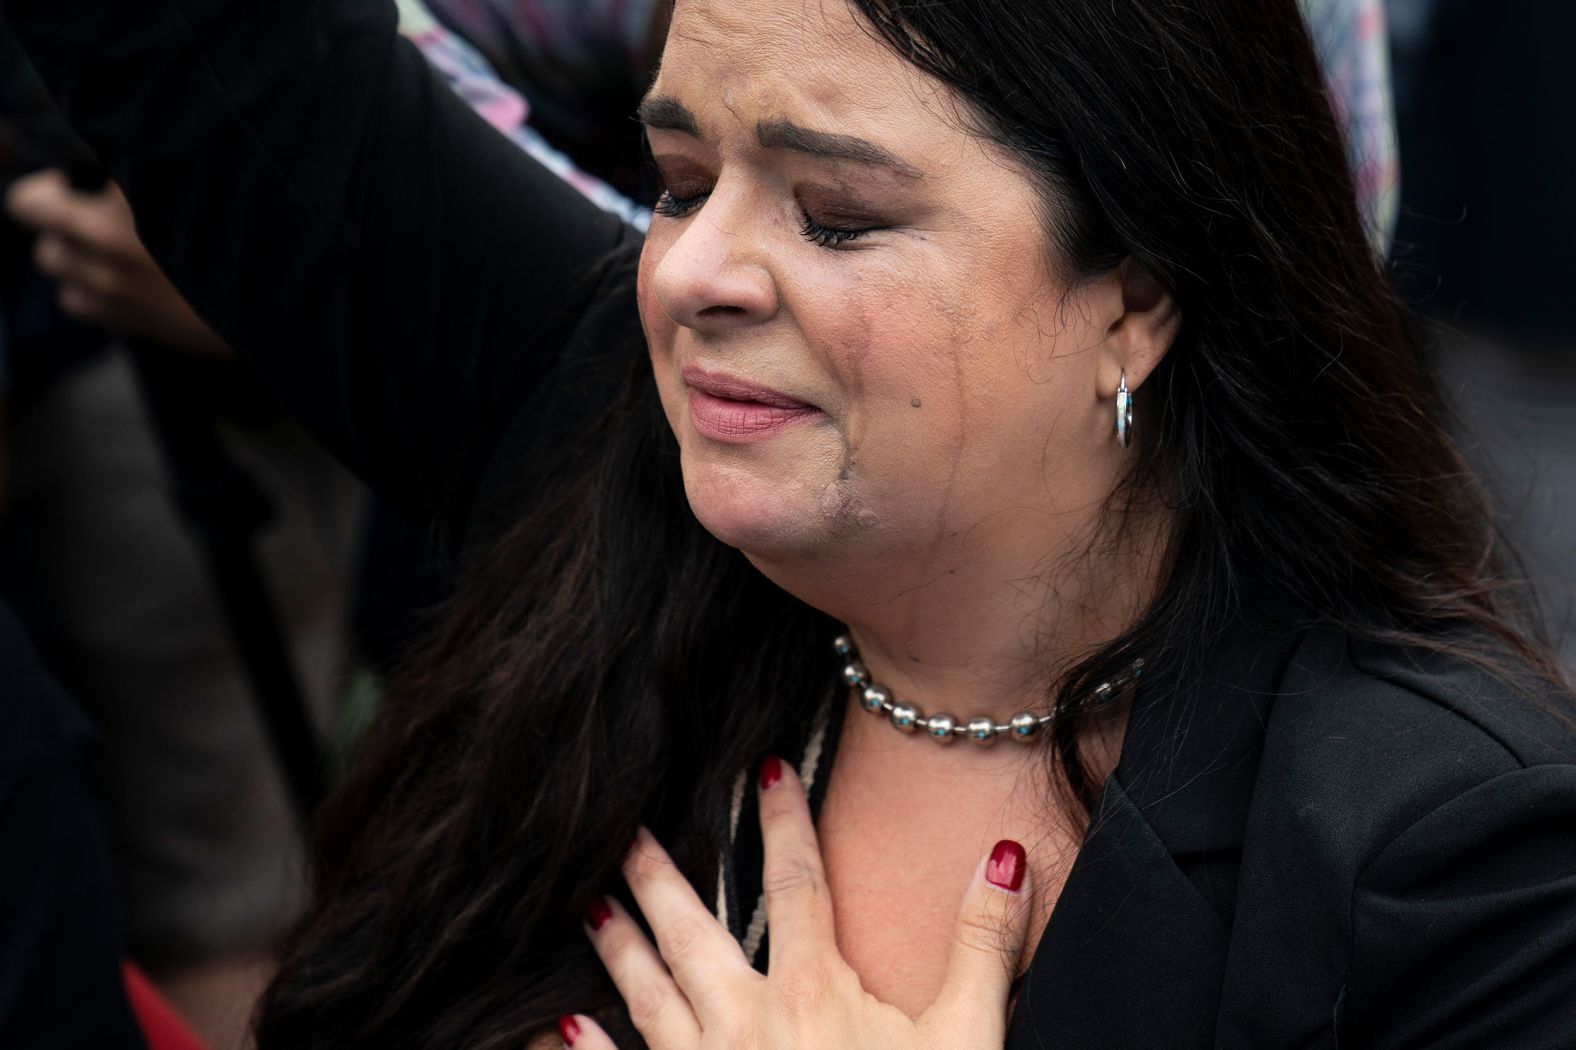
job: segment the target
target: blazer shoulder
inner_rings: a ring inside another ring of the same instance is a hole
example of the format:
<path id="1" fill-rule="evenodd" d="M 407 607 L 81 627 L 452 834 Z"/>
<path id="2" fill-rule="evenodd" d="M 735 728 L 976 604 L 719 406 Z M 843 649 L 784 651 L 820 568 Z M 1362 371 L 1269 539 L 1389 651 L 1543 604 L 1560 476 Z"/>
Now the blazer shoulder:
<path id="1" fill-rule="evenodd" d="M 1576 692 L 1539 676 L 1512 654 L 1500 652 L 1498 669 L 1491 669 L 1449 652 L 1425 652 L 1414 648 L 1350 638 L 1347 647 L 1353 668 L 1375 680 L 1399 688 L 1441 712 L 1446 712 L 1461 733 L 1480 734 L 1496 742 L 1522 767 L 1576 763 Z"/>
<path id="2" fill-rule="evenodd" d="M 1455 655 L 1362 640 L 1334 631 L 1312 631 L 1287 665 L 1269 721 L 1254 803 L 1260 819 L 1286 819 L 1286 829 L 1322 826 L 1338 849 L 1377 850 L 1411 824 L 1455 798 L 1510 773 L 1538 766 L 1576 767 L 1576 700 L 1553 683 L 1537 684 L 1531 673 L 1495 673 Z"/>
<path id="3" fill-rule="evenodd" d="M 1277 707 L 1285 709 L 1284 729 L 1297 733 L 1350 732 L 1381 748 L 1393 769 L 1396 760 L 1436 761 L 1440 748 L 1449 748 L 1453 764 L 1460 765 L 1479 758 L 1493 768 L 1506 761 L 1515 767 L 1576 762 L 1576 694 L 1538 676 L 1515 656 L 1499 652 L 1497 668 L 1481 665 L 1449 649 L 1428 650 L 1323 631 L 1310 633 L 1287 666 Z M 1419 738 L 1414 742 L 1401 741 L 1400 735 Z"/>
<path id="4" fill-rule="evenodd" d="M 1314 631 L 1302 639 L 1281 677 L 1270 712 L 1243 840 L 1229 962 L 1219 1022 L 1223 1046 L 1310 1045 L 1324 1038 L 1361 1046 L 1558 1045 L 1542 1036 L 1576 1021 L 1569 1006 L 1538 1008 L 1550 998 L 1522 995 L 1529 973 L 1553 973 L 1546 963 L 1576 943 L 1576 885 L 1569 874 L 1576 823 L 1576 741 L 1569 695 L 1556 686 L 1531 687 L 1532 676 L 1493 674 L 1456 657 L 1361 641 L 1333 631 Z M 1476 1038 L 1486 1031 L 1538 1033 L 1526 1041 Z M 1551 987 L 1576 980 L 1575 960 L 1550 977 Z M 1440 1032 L 1463 1032 L 1459 1042 L 1439 1041 Z"/>

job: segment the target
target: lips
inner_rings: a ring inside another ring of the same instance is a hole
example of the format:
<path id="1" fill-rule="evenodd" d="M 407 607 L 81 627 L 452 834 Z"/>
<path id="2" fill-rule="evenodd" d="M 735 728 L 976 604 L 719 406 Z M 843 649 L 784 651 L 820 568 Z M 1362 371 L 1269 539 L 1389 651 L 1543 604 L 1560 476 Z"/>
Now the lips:
<path id="1" fill-rule="evenodd" d="M 710 372 L 693 365 L 688 365 L 681 370 L 684 381 L 691 387 L 717 398 L 747 403 L 752 402 L 789 410 L 809 408 L 813 406 L 775 390 L 728 375 Z"/>
<path id="2" fill-rule="evenodd" d="M 822 412 L 814 406 L 776 390 L 732 376 L 711 372 L 690 364 L 682 370 L 683 379 L 690 388 L 689 402 L 691 417 L 697 431 L 719 442 L 737 444 L 762 440 L 798 423 L 820 416 Z"/>

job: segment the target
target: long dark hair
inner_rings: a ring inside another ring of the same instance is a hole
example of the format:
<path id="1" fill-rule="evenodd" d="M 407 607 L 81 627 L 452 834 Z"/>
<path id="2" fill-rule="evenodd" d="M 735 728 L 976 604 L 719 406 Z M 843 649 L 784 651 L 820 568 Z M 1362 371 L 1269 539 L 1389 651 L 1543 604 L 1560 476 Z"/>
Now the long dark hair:
<path id="1" fill-rule="evenodd" d="M 872 34 L 956 90 L 976 131 L 1006 147 L 1043 186 L 1050 244 L 1065 275 L 1091 278 L 1132 255 L 1176 297 L 1185 321 L 1178 340 L 1142 392 L 1152 415 L 1125 500 L 1165 500 L 1175 519 L 1165 583 L 1140 620 L 1061 679 L 1056 699 L 1079 694 L 1141 653 L 1151 662 L 1145 693 L 1184 687 L 1253 577 L 1319 622 L 1362 635 L 1425 645 L 1478 636 L 1526 667 L 1553 674 L 1547 653 L 1518 628 L 1521 607 L 1500 581 L 1490 520 L 1474 483 L 1445 434 L 1408 318 L 1389 288 L 1360 219 L 1339 131 L 1295 0 L 855 0 Z M 517 1047 L 563 1012 L 602 1009 L 617 1028 L 618 1001 L 578 928 L 580 907 L 609 884 L 638 823 L 650 825 L 702 887 L 713 883 L 730 781 L 826 696 L 829 669 L 820 658 L 833 627 L 701 530 L 685 505 L 675 449 L 638 345 L 632 345 L 622 393 L 525 517 L 473 566 L 436 637 L 398 681 L 351 772 L 318 820 L 316 902 L 289 946 L 258 1026 L 261 1047 Z M 1087 808 L 1099 790 L 1077 755 L 1086 724 L 1069 713 L 1044 750 L 1062 793 Z"/>

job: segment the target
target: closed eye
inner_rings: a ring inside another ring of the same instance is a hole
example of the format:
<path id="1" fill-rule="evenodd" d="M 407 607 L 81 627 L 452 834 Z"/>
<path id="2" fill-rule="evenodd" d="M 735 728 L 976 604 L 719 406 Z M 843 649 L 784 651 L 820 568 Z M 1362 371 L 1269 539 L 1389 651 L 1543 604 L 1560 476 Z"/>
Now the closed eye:
<path id="1" fill-rule="evenodd" d="M 881 228 L 873 226 L 854 227 L 831 225 L 821 221 L 807 211 L 801 209 L 800 235 L 822 248 L 835 249 L 858 239 Z M 664 217 L 677 219 L 687 217 L 700 209 L 710 194 L 682 196 L 663 190 L 654 206 L 654 212 Z"/>
<path id="2" fill-rule="evenodd" d="M 710 194 L 698 194 L 691 196 L 678 196 L 667 190 L 663 190 L 653 207 L 655 214 L 670 218 L 681 218 L 687 216 L 700 208 Z"/>

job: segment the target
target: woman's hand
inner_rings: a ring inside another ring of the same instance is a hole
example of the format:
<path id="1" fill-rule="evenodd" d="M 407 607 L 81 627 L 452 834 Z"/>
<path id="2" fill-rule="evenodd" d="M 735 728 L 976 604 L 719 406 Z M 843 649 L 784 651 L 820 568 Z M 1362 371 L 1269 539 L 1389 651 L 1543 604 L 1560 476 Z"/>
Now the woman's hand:
<path id="1" fill-rule="evenodd" d="M 748 963 L 737 942 L 715 918 L 654 839 L 643 830 L 623 864 L 624 875 L 657 940 L 654 947 L 631 916 L 613 901 L 594 903 L 586 921 L 593 944 L 629 1008 L 632 1021 L 653 1050 L 722 1050 L 745 1046 L 759 1050 L 927 1050 L 999 1049 L 1005 1040 L 1009 987 L 1026 937 L 1029 883 L 1024 851 L 1017 843 L 1004 840 L 980 866 L 964 900 L 945 982 L 935 1003 L 917 1020 L 867 994 L 836 945 L 833 910 L 815 832 L 801 784 L 786 764 L 768 757 L 761 770 L 760 815 L 764 844 L 764 885 L 770 949 L 767 975 L 758 974 Z M 579 1015 L 560 1021 L 560 1033 L 573 1050 L 616 1050 L 610 1038 L 589 1018 Z"/>

